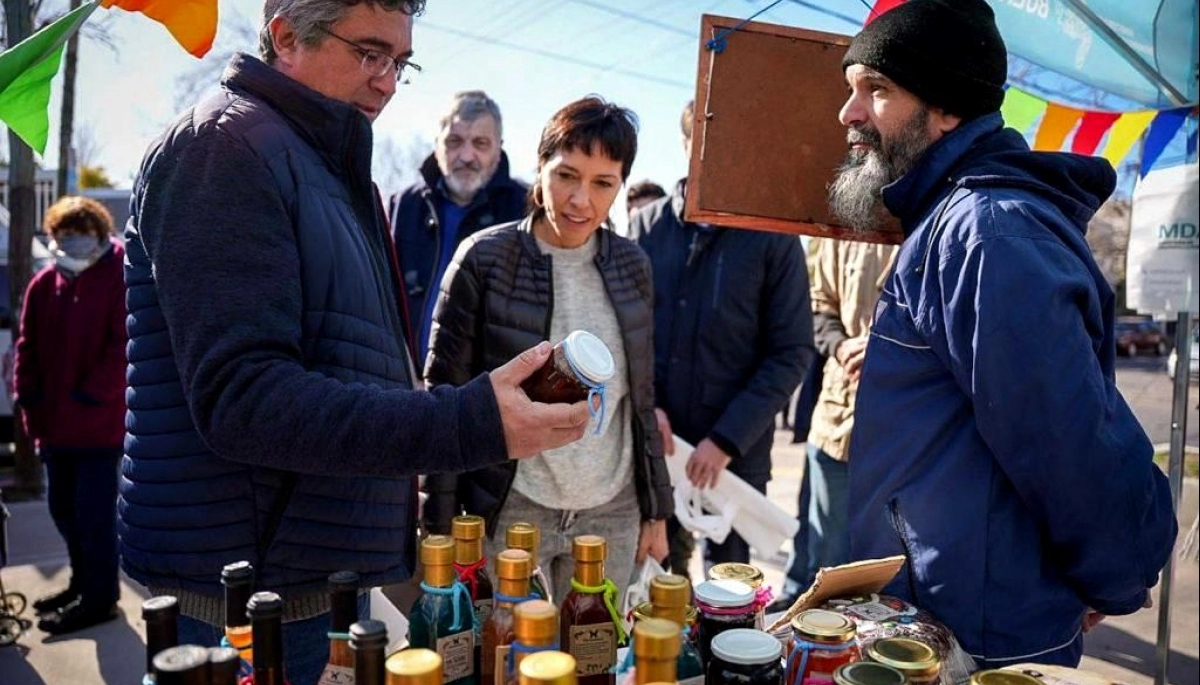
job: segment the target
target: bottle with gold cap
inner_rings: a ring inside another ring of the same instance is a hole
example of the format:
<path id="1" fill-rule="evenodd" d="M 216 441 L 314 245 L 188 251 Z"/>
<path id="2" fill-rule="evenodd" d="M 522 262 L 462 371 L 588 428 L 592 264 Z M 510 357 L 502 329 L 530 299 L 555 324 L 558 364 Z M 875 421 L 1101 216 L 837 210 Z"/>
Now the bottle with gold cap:
<path id="1" fill-rule="evenodd" d="M 633 648 L 636 671 L 635 684 L 640 685 L 656 681 L 677 682 L 676 664 L 681 650 L 681 633 L 679 625 L 666 619 L 650 618 L 637 623 L 633 631 Z"/>
<path id="2" fill-rule="evenodd" d="M 559 620 L 557 608 L 550 602 L 543 600 L 532 600 L 518 604 L 513 610 L 514 637 L 504 666 L 506 670 L 506 685 L 518 685 L 518 669 L 523 660 L 531 654 L 547 651 L 557 651 L 559 647 Z"/>
<path id="3" fill-rule="evenodd" d="M 441 685 L 443 681 L 443 661 L 439 654 L 431 650 L 423 648 L 411 648 L 395 653 L 384 662 L 387 676 L 386 685 Z"/>
<path id="4" fill-rule="evenodd" d="M 653 578 L 650 583 L 651 611 L 652 616 L 673 622 L 678 627 L 681 645 L 676 664 L 676 677 L 682 685 L 702 685 L 704 681 L 704 666 L 694 642 L 687 637 L 688 625 L 687 617 L 691 606 L 691 584 L 685 576 L 670 574 L 662 574 Z"/>
<path id="5" fill-rule="evenodd" d="M 451 524 L 451 534 L 455 541 L 454 566 L 460 580 L 470 591 L 475 619 L 476 636 L 475 653 L 475 666 L 478 674 L 481 664 L 482 652 L 482 628 L 493 608 L 494 596 L 494 586 L 487 567 L 487 560 L 484 552 L 485 522 L 481 516 L 461 515 L 453 518 Z"/>
<path id="6" fill-rule="evenodd" d="M 523 660 L 518 670 L 519 675 L 518 685 L 577 685 L 582 682 L 577 676 L 577 660 L 569 654 L 556 651 L 547 651 L 530 655 Z"/>
<path id="7" fill-rule="evenodd" d="M 866 647 L 866 658 L 871 661 L 888 665 L 904 673 L 911 685 L 930 685 L 939 681 L 940 669 L 940 659 L 933 648 L 921 641 L 908 638 L 892 637 L 877 640 Z"/>
<path id="8" fill-rule="evenodd" d="M 530 600 L 530 575 L 532 568 L 532 561 L 528 552 L 516 549 L 507 549 L 496 555 L 495 566 L 498 585 L 492 610 L 482 628 L 481 683 L 494 683 L 496 671 L 503 671 L 509 647 L 515 636 L 513 610 L 519 604 Z"/>
<path id="9" fill-rule="evenodd" d="M 421 542 L 420 559 L 425 572 L 421 586 L 424 593 L 414 605 L 409 617 L 409 643 L 411 647 L 429 649 L 438 653 L 443 661 L 443 675 L 445 683 L 457 685 L 477 685 L 476 639 L 470 593 L 457 576 L 454 565 L 456 543 L 449 536 L 431 535 Z"/>
<path id="10" fill-rule="evenodd" d="M 554 601 L 549 590 L 549 583 L 538 561 L 538 555 L 540 543 L 540 530 L 535 524 L 524 522 L 514 522 L 507 527 L 506 534 L 506 547 L 510 549 L 520 549 L 529 553 L 532 559 L 533 569 L 531 576 L 531 591 L 537 594 L 540 598 L 550 602 Z"/>
<path id="11" fill-rule="evenodd" d="M 607 554 L 607 543 L 603 537 L 583 534 L 573 540 L 573 553 L 575 568 L 570 591 L 564 598 L 560 618 L 560 646 L 575 658 L 580 685 L 614 685 L 616 679 L 611 670 L 616 662 L 616 648 L 626 642 L 624 622 L 617 608 L 617 589 L 613 581 L 605 577 L 604 566 Z"/>

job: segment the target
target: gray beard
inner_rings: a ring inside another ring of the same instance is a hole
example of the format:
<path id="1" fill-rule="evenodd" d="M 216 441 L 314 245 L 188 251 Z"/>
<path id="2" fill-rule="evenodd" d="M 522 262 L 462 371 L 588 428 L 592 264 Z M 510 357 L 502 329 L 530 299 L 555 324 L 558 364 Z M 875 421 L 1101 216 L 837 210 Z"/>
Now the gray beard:
<path id="1" fill-rule="evenodd" d="M 928 109 L 921 108 L 907 121 L 894 139 L 881 144 L 878 132 L 873 129 L 853 128 L 848 134 L 848 142 L 869 142 L 874 145 L 865 153 L 849 152 L 828 191 L 829 206 L 845 225 L 857 232 L 870 232 L 880 226 L 887 211 L 882 198 L 882 189 L 900 178 L 912 168 L 931 143 L 927 134 Z"/>
<path id="2" fill-rule="evenodd" d="M 475 182 L 463 183 L 457 177 L 452 174 L 446 175 L 443 177 L 447 187 L 455 196 L 468 199 L 472 198 L 481 190 L 487 186 L 497 169 L 498 165 L 493 167 L 489 170 L 485 170 L 477 176 Z"/>

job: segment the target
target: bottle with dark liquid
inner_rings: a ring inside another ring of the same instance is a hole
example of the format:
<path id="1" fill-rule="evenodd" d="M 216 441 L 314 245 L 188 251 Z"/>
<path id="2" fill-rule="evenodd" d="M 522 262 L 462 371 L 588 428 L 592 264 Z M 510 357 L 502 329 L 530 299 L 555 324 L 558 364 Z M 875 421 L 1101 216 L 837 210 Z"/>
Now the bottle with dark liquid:
<path id="1" fill-rule="evenodd" d="M 283 604 L 279 595 L 273 592 L 258 592 L 253 594 L 247 604 L 247 613 L 251 620 L 254 649 L 252 681 L 253 685 L 286 685 L 282 633 L 282 622 Z"/>
<path id="2" fill-rule="evenodd" d="M 518 669 L 523 660 L 529 655 L 545 651 L 557 651 L 559 647 L 559 620 L 557 608 L 546 600 L 531 600 L 517 605 L 513 610 L 514 637 L 506 663 L 501 665 L 506 669 L 506 685 L 518 685 Z"/>
<path id="3" fill-rule="evenodd" d="M 342 571 L 329 575 L 330 621 L 330 649 L 328 661 L 318 685 L 351 685 L 355 683 L 354 666 L 354 655 L 349 646 L 350 627 L 357 619 L 357 597 L 360 578 L 356 572 Z"/>
<path id="4" fill-rule="evenodd" d="M 539 564 L 540 531 L 535 524 L 523 522 L 514 522 L 507 527 L 506 534 L 506 547 L 510 549 L 520 549 L 529 553 L 532 559 L 533 569 L 531 576 L 531 592 L 537 594 L 539 598 L 550 602 L 554 601 L 549 590 L 549 583 Z"/>
<path id="5" fill-rule="evenodd" d="M 513 610 L 515 606 L 530 599 L 530 576 L 532 564 L 530 555 L 522 550 L 511 549 L 500 552 L 496 557 L 495 564 L 498 587 L 493 608 L 482 629 L 481 684 L 494 683 L 496 671 L 503 671 L 509 647 L 515 636 L 513 628 Z"/>
<path id="6" fill-rule="evenodd" d="M 440 685 L 443 681 L 443 663 L 441 657 L 431 650 L 420 648 L 402 650 L 388 658 L 386 663 L 387 677 L 387 685 Z"/>
<path id="7" fill-rule="evenodd" d="M 692 595 L 690 583 L 686 577 L 672 574 L 662 574 L 653 578 L 650 583 L 651 613 L 654 617 L 671 621 L 680 629 L 681 647 L 676 664 L 676 677 L 682 685 L 704 685 L 704 666 L 697 648 L 692 640 L 687 637 L 687 616 L 691 606 Z"/>
<path id="8" fill-rule="evenodd" d="M 473 609 L 469 591 L 458 579 L 454 566 L 455 552 L 455 541 L 448 536 L 432 535 L 421 541 L 420 561 L 424 569 L 424 580 L 421 585 L 424 594 L 416 601 L 409 615 L 409 645 L 414 648 L 424 648 L 436 651 L 443 661 L 443 676 L 447 685 L 478 685 L 478 680 L 475 665 L 475 633 L 473 625 Z"/>
<path id="9" fill-rule="evenodd" d="M 159 685 L 210 685 L 210 676 L 207 648 L 192 645 L 170 647 L 158 653 L 153 659 L 153 669 L 155 676 L 155 682 Z"/>
<path id="10" fill-rule="evenodd" d="M 482 627 L 491 613 L 494 601 L 494 586 L 487 567 L 487 560 L 484 553 L 485 522 L 481 516 L 462 515 L 452 518 L 451 532 L 455 542 L 455 552 L 454 567 L 460 581 L 470 591 L 475 619 L 475 673 L 480 673 L 482 659 Z"/>
<path id="11" fill-rule="evenodd" d="M 654 682 L 666 682 L 675 683 L 677 679 L 676 665 L 681 647 L 680 630 L 677 624 L 665 619 L 649 618 L 638 622 L 634 628 L 633 648 L 636 667 L 635 685 L 643 685 Z"/>
<path id="12" fill-rule="evenodd" d="M 238 685 L 238 674 L 241 661 L 240 654 L 236 649 L 229 647 L 213 647 L 208 649 L 208 656 L 211 685 Z"/>
<path id="13" fill-rule="evenodd" d="M 179 608 L 177 598 L 172 596 L 157 596 L 143 602 L 141 616 L 146 625 L 146 669 L 143 681 L 144 685 L 155 685 L 156 681 L 154 673 L 153 660 L 156 655 L 165 650 L 178 645 L 178 626 Z"/>
<path id="14" fill-rule="evenodd" d="M 384 670 L 383 665 L 385 659 L 384 652 L 387 648 L 387 626 L 381 621 L 367 619 L 350 625 L 350 651 L 354 652 L 354 685 L 383 685 Z"/>
<path id="15" fill-rule="evenodd" d="M 571 590 L 564 599 L 560 619 L 560 646 L 575 658 L 580 685 L 615 685 L 615 677 L 611 670 L 616 662 L 616 648 L 626 641 L 623 619 L 616 608 L 617 589 L 614 583 L 604 575 L 604 564 L 608 548 L 604 538 L 592 534 L 575 537 L 573 544 L 575 567 Z"/>
<path id="16" fill-rule="evenodd" d="M 225 634 L 223 644 L 237 649 L 244 664 L 241 668 L 242 675 L 248 674 L 253 661 L 252 636 L 251 623 L 246 611 L 248 601 L 253 593 L 254 577 L 254 567 L 247 561 L 239 561 L 224 566 L 221 575 L 221 581 L 224 588 Z"/>

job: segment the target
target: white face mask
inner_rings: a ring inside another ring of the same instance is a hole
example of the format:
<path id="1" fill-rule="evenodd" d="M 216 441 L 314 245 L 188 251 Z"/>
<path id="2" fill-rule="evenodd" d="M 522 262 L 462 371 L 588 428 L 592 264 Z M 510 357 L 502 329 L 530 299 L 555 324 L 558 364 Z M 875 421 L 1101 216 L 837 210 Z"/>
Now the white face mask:
<path id="1" fill-rule="evenodd" d="M 105 252 L 108 242 L 90 235 L 69 235 L 63 237 L 61 241 L 50 241 L 50 250 L 55 257 L 56 266 L 69 272 L 77 274 L 85 270 L 97 261 Z"/>

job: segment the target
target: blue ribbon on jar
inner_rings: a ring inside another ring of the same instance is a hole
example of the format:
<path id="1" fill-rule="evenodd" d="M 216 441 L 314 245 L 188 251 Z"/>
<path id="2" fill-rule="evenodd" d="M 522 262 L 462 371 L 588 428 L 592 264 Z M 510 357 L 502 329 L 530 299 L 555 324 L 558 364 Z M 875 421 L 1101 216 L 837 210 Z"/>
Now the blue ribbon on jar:
<path id="1" fill-rule="evenodd" d="M 590 418 L 594 419 L 599 416 L 593 435 L 601 432 L 606 411 L 606 383 L 591 383 L 587 376 L 581 372 L 569 355 L 564 355 L 569 366 L 578 380 L 588 387 L 587 401 Z M 600 399 L 598 411 L 594 405 L 593 399 L 597 397 Z"/>

